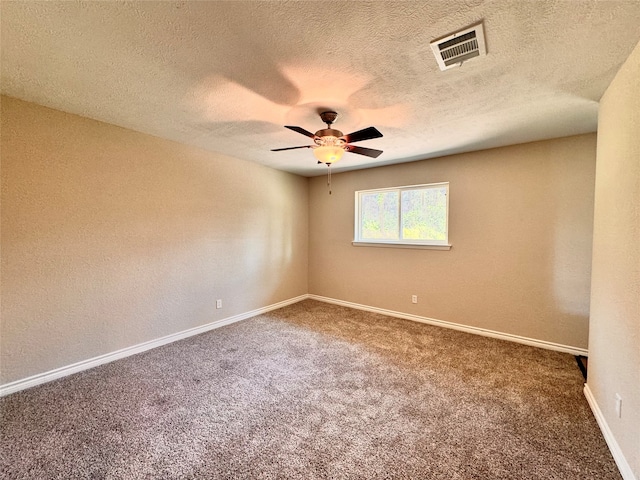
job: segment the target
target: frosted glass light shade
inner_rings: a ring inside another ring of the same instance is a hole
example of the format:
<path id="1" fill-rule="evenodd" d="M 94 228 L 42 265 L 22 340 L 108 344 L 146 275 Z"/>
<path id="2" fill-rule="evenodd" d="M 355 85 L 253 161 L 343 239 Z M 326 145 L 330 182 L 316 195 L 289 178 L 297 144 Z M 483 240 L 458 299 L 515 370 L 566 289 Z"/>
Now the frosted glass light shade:
<path id="1" fill-rule="evenodd" d="M 336 162 L 341 159 L 344 153 L 344 149 L 338 146 L 330 145 L 325 146 L 320 146 L 312 150 L 316 158 L 321 162 L 326 164 L 330 164 Z"/>

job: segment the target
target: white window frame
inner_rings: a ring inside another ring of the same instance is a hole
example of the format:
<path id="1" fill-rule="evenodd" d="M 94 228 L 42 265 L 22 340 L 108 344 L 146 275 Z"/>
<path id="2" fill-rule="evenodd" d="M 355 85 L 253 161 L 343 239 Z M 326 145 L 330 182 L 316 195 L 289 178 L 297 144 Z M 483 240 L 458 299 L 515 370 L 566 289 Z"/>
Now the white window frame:
<path id="1" fill-rule="evenodd" d="M 392 247 L 397 248 L 417 248 L 447 250 L 451 248 L 449 241 L 449 182 L 441 182 L 437 183 L 403 186 L 355 191 L 355 198 L 354 241 L 351 243 L 356 246 Z M 361 239 L 362 228 L 361 207 L 361 199 L 364 194 L 379 193 L 385 193 L 393 191 L 398 192 L 399 237 L 402 235 L 402 192 L 410 190 L 424 190 L 432 188 L 441 188 L 444 186 L 446 190 L 446 238 L 443 240 L 422 240 L 404 239 L 396 240 L 382 239 L 378 240 L 374 239 Z"/>

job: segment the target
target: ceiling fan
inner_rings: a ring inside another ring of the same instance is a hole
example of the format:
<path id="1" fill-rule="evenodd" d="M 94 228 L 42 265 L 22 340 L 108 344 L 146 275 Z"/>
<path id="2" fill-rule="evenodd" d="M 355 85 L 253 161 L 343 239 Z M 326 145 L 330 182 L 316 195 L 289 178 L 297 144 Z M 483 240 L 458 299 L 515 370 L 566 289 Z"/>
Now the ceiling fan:
<path id="1" fill-rule="evenodd" d="M 319 130 L 314 134 L 298 126 L 285 126 L 285 128 L 295 131 L 313 139 L 315 145 L 310 145 L 273 149 L 270 151 L 280 151 L 305 148 L 312 148 L 319 164 L 326 164 L 329 166 L 339 160 L 345 152 L 349 152 L 376 158 L 383 152 L 379 150 L 350 145 L 352 143 L 382 137 L 383 135 L 374 127 L 370 127 L 345 135 L 341 131 L 331 128 L 338 115 L 335 111 L 325 111 L 320 113 L 321 120 L 327 124 L 327 128 Z"/>

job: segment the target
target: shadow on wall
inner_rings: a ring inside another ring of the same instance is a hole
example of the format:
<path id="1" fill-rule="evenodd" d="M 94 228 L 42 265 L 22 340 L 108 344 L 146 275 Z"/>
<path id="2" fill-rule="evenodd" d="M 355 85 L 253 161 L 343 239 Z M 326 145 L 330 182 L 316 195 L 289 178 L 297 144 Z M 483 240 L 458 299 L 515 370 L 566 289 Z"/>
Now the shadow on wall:
<path id="1" fill-rule="evenodd" d="M 216 155 L 160 139 L 3 97 L 2 240 L 2 359 L 4 383 L 49 370 L 306 293 L 306 220 L 307 210 L 306 179 Z M 215 298 L 224 299 L 223 310 L 215 310 Z"/>
<path id="2" fill-rule="evenodd" d="M 566 172 L 552 184 L 555 195 L 554 203 L 558 206 L 555 211 L 553 255 L 551 259 L 553 266 L 553 276 L 550 282 L 556 307 L 562 314 L 563 323 L 562 327 L 576 334 L 580 333 L 580 343 L 588 346 L 588 338 L 590 307 L 591 273 L 591 265 L 593 230 L 593 211 L 594 199 L 593 194 L 589 195 L 579 177 Z M 592 181 L 595 182 L 595 169 L 591 167 Z M 592 164 L 585 161 L 585 167 Z"/>

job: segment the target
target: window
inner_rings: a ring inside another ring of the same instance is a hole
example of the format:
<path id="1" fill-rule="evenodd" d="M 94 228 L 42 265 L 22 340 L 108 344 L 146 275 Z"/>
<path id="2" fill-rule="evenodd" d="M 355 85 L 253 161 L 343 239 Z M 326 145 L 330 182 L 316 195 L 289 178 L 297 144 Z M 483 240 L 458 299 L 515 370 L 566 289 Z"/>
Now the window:
<path id="1" fill-rule="evenodd" d="M 354 245 L 376 244 L 380 246 L 397 246 L 425 248 L 450 248 L 448 241 L 448 183 L 431 184 L 360 191 L 355 192 L 355 226 Z"/>

